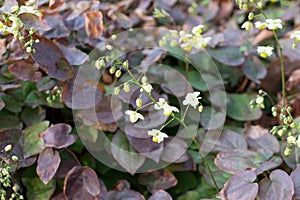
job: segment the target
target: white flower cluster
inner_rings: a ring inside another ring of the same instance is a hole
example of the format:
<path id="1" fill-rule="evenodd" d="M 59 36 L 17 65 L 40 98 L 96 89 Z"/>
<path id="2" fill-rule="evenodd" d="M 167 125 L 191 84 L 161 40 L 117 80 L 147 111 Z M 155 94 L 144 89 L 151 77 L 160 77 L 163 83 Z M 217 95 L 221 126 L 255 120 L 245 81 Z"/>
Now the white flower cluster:
<path id="1" fill-rule="evenodd" d="M 179 32 L 175 30 L 170 30 L 170 32 L 159 41 L 159 46 L 164 46 L 169 42 L 171 46 L 175 46 L 179 45 L 180 47 L 186 51 L 190 51 L 194 48 L 199 49 L 206 48 L 212 38 L 210 37 L 203 37 L 202 35 L 204 27 L 205 26 L 200 24 L 199 26 L 193 27 L 192 31 L 189 33 L 184 32 L 186 31 L 181 31 Z"/>
<path id="2" fill-rule="evenodd" d="M 166 116 L 170 116 L 175 112 L 179 112 L 179 110 L 177 107 L 169 105 L 167 101 L 163 98 L 159 98 L 159 99 L 154 105 L 154 109 L 157 110 L 162 110 L 164 115 Z M 200 92 L 194 92 L 192 93 L 188 93 L 185 98 L 183 102 L 183 106 L 184 105 L 190 106 L 196 109 L 197 106 L 199 106 L 198 110 L 200 111 L 198 112 L 202 112 L 203 108 L 202 104 L 198 101 L 202 98 L 200 96 L 199 98 Z M 151 129 L 153 130 L 148 131 L 148 135 L 153 137 L 152 138 L 153 142 L 157 142 L 158 143 L 162 142 L 164 139 L 168 137 L 168 135 L 164 133 L 157 129 Z M 131 123 L 135 123 L 136 122 L 140 119 L 140 120 L 144 120 L 143 114 L 139 113 L 138 113 L 138 109 L 134 111 L 132 110 L 127 110 L 124 114 L 128 115 Z M 142 107 L 142 104 L 139 106 L 138 107 Z M 136 102 L 138 102 L 139 97 Z"/>
<path id="3" fill-rule="evenodd" d="M 300 42 L 300 31 L 298 30 L 296 31 L 294 31 L 290 36 L 290 38 L 295 40 L 295 42 Z M 292 46 L 293 49 L 296 49 L 297 48 L 297 44 L 295 43 L 293 43 Z"/>
<path id="4" fill-rule="evenodd" d="M 259 21 L 255 22 L 255 27 L 259 29 L 261 29 L 261 30 L 266 28 L 270 30 L 276 30 L 281 29 L 283 28 L 282 24 L 282 20 L 280 19 L 267 19 L 264 21 Z"/>

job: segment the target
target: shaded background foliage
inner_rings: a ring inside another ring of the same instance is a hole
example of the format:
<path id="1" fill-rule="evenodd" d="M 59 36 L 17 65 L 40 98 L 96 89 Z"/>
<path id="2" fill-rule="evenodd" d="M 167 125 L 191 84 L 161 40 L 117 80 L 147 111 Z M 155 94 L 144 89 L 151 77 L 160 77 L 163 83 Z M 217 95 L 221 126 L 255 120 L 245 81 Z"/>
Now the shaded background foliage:
<path id="1" fill-rule="evenodd" d="M 0 45 L 0 148 L 2 149 L 8 144 L 13 144 L 12 154 L 17 155 L 19 159 L 17 163 L 11 161 L 9 155 L 1 152 L 1 159 L 13 166 L 14 181 L 20 185 L 22 193 L 29 199 L 151 199 L 215 199 L 216 192 L 208 171 L 199 157 L 195 146 L 191 145 L 185 155 L 179 161 L 160 170 L 139 174 L 134 174 L 137 168 L 143 164 L 145 160 L 141 160 L 133 166 L 131 174 L 114 170 L 96 160 L 84 147 L 77 135 L 72 114 L 72 89 L 76 72 L 81 64 L 87 61 L 89 52 L 111 35 L 132 28 L 158 26 L 175 27 L 165 19 L 156 19 L 151 15 L 155 7 L 165 9 L 172 17 L 177 27 L 188 30 L 199 24 L 206 24 L 208 31 L 204 34 L 213 38 L 207 50 L 217 64 L 225 85 L 227 94 L 227 117 L 221 137 L 217 139 L 213 131 L 207 132 L 207 121 L 213 113 L 219 113 L 210 107 L 209 99 L 204 97 L 205 109 L 201 117 L 202 128 L 197 131 L 197 139 L 201 142 L 205 135 L 208 139 L 202 146 L 204 152 L 207 145 L 216 143 L 208 158 L 219 188 L 223 188 L 217 196 L 222 199 L 253 199 L 258 195 L 259 199 L 300 199 L 298 158 L 294 155 L 284 156 L 278 138 L 269 133 L 269 128 L 279 123 L 277 119 L 272 117 L 271 113 L 250 109 L 249 103 L 258 88 L 262 88 L 270 94 L 276 102 L 280 102 L 280 60 L 274 56 L 266 60 L 260 60 L 255 49 L 258 44 L 274 44 L 270 31 L 260 31 L 253 29 L 249 32 L 242 31 L 239 26 L 246 20 L 247 12 L 238 10 L 234 2 L 225 0 L 199 1 L 197 7 L 192 7 L 193 1 L 167 0 L 124 0 L 120 1 L 38 0 L 38 8 L 43 14 L 42 18 L 30 13 L 19 14 L 19 18 L 29 27 L 35 27 L 34 39 L 41 41 L 32 46 L 37 50 L 34 54 L 24 51 L 20 42 L 10 35 L 1 34 Z M 300 82 L 299 61 L 300 49 L 291 50 L 292 42 L 288 37 L 291 31 L 300 27 L 299 2 L 295 1 L 274 2 L 266 2 L 266 12 L 275 18 L 281 18 L 285 23 L 284 29 L 279 32 L 281 42 L 284 46 L 283 53 L 285 57 L 288 94 L 292 97 L 289 103 L 293 108 L 293 117 L 299 116 L 300 108 L 299 84 Z M 117 119 L 111 116 L 110 97 L 104 96 L 115 83 L 115 78 L 106 71 L 99 83 L 82 81 L 83 86 L 78 95 L 79 100 L 91 86 L 97 88 L 97 112 L 98 122 L 91 121 L 83 111 L 80 116 L 86 125 L 90 125 L 106 132 L 114 143 L 132 148 L 139 152 L 148 152 L 160 147 L 148 142 L 149 148 L 144 148 L 139 141 L 118 132 Z M 143 67 L 156 62 L 163 62 L 184 75 L 184 63 L 175 59 L 161 50 L 140 51 L 140 56 L 130 52 L 126 56 L 130 63 L 142 63 Z M 190 70 L 187 77 L 193 88 L 202 92 L 206 96 L 208 89 L 203 80 L 195 71 Z M 7 0 L 2 3 L 1 12 L 9 12 L 12 6 L 24 3 L 23 0 Z M 128 165 L 122 154 L 112 150 L 112 153 L 121 166 Z M 210 67 L 205 65 L 205 56 L 199 59 L 208 73 Z M 127 133 L 140 133 L 132 127 L 127 127 Z M 214 125 L 211 129 L 218 129 L 222 125 L 212 121 Z M 214 80 L 213 74 L 205 73 L 207 79 Z M 82 103 L 79 107 L 88 104 L 84 98 Z M 166 120 L 161 116 L 157 116 L 162 123 Z M 113 108 L 120 111 L 121 105 Z M 161 89 L 168 95 L 168 90 Z M 267 101 L 267 108 L 272 105 Z M 128 98 L 123 93 L 122 98 Z M 124 114 L 119 113 L 119 119 Z M 294 152 L 299 154 L 298 148 Z"/>

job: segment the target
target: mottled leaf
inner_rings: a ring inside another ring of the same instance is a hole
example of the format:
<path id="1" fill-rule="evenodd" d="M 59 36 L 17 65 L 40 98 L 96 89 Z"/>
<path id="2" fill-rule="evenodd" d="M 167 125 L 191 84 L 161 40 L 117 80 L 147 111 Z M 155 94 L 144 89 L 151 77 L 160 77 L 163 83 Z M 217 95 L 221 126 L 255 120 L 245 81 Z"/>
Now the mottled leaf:
<path id="1" fill-rule="evenodd" d="M 68 37 L 70 34 L 70 32 L 64 23 L 64 18 L 60 14 L 56 13 L 52 14 L 47 14 L 44 19 L 44 20 L 51 28 L 50 30 L 43 32 L 41 32 L 42 35 L 48 38 L 57 38 Z"/>
<path id="2" fill-rule="evenodd" d="M 38 123 L 26 128 L 24 131 L 23 145 L 24 151 L 24 157 L 27 158 L 33 155 L 39 154 L 45 147 L 46 149 L 46 147 L 42 138 L 40 138 L 40 134 L 47 129 L 49 125 L 49 121 L 44 121 L 39 123 Z"/>
<path id="3" fill-rule="evenodd" d="M 100 195 L 100 185 L 99 180 L 96 173 L 90 168 L 85 166 L 84 167 L 78 166 L 76 166 L 69 171 L 65 179 L 64 184 L 64 193 L 66 198 L 67 196 L 67 199 L 77 199 L 94 200 L 96 196 Z"/>
<path id="4" fill-rule="evenodd" d="M 139 184 L 147 186 L 148 190 L 153 193 L 154 192 L 161 189 L 164 190 L 166 190 L 170 188 L 175 186 L 177 184 L 177 180 L 175 176 L 169 171 L 165 170 L 159 170 L 157 171 L 149 172 L 141 174 L 138 179 L 139 183 Z"/>
<path id="5" fill-rule="evenodd" d="M 1 131 L 12 129 L 19 129 L 21 130 L 23 126 L 22 122 L 18 118 L 13 115 L 8 114 L 6 115 L 0 116 L 0 122 L 1 126 L 0 127 L 0 131 Z"/>
<path id="6" fill-rule="evenodd" d="M 259 188 L 258 195 L 260 200 L 287 200 L 291 200 L 294 193 L 294 187 L 292 179 L 285 171 L 281 170 L 277 169 L 279 170 L 272 171 L 269 178 L 265 178 L 259 182 Z"/>
<path id="7" fill-rule="evenodd" d="M 43 140 L 46 146 L 51 147 L 60 148 L 64 148 L 69 146 L 75 142 L 77 138 L 76 135 L 70 134 L 68 134 L 72 131 L 72 127 L 70 125 L 64 124 L 57 124 L 50 127 L 42 133 L 41 137 Z"/>
<path id="8" fill-rule="evenodd" d="M 227 115 L 232 118 L 238 121 L 248 121 L 258 119 L 261 117 L 262 113 L 260 109 L 256 108 L 252 109 L 249 104 L 249 103 L 254 97 L 250 95 L 246 94 L 228 94 L 227 97 L 228 97 L 227 104 Z"/>
<path id="9" fill-rule="evenodd" d="M 57 79 L 61 81 L 65 81 L 69 79 L 73 76 L 73 70 L 72 66 L 68 63 L 63 53 L 52 41 L 47 39 L 47 38 L 35 36 L 34 40 L 38 38 L 39 42 L 34 44 L 33 47 L 36 51 L 36 53 L 32 54 L 33 59 L 38 63 L 40 68 L 47 73 L 51 77 Z"/>
<path id="10" fill-rule="evenodd" d="M 28 80 L 34 82 L 35 82 L 39 81 L 42 77 L 42 73 L 39 71 L 37 71 L 36 66 L 35 68 L 34 62 L 27 60 L 21 60 L 14 62 L 14 64 L 10 66 L 9 67 L 8 69 L 10 73 L 17 77 L 19 79 L 24 81 Z"/>
<path id="11" fill-rule="evenodd" d="M 44 184 L 48 184 L 49 182 L 54 176 L 60 164 L 61 159 L 59 153 L 51 148 L 45 148 L 40 154 L 37 163 L 37 167 L 36 169 L 37 173 L 41 180 Z"/>
<path id="12" fill-rule="evenodd" d="M 138 192 L 132 190 L 126 189 L 125 189 L 121 191 L 110 191 L 106 194 L 104 199 L 107 200 L 138 200 L 145 200 L 145 198 Z"/>
<path id="13" fill-rule="evenodd" d="M 3 5 L 0 9 L 1 12 L 9 12 L 9 13 L 11 12 L 11 8 L 14 6 L 18 6 L 18 4 L 17 0 L 5 0 Z"/>
<path id="14" fill-rule="evenodd" d="M 258 190 L 258 184 L 256 183 L 252 183 L 254 182 L 256 178 L 256 174 L 255 173 L 251 171 L 245 170 L 235 175 L 226 182 L 222 191 L 217 195 L 222 198 L 220 199 L 229 200 L 255 200 Z"/>
<path id="15" fill-rule="evenodd" d="M 21 116 L 22 121 L 28 126 L 32 125 L 33 124 L 38 123 L 44 120 L 46 116 L 46 112 L 44 108 L 40 107 L 34 108 L 34 109 L 27 107 L 25 107 L 22 112 L 20 118 Z"/>

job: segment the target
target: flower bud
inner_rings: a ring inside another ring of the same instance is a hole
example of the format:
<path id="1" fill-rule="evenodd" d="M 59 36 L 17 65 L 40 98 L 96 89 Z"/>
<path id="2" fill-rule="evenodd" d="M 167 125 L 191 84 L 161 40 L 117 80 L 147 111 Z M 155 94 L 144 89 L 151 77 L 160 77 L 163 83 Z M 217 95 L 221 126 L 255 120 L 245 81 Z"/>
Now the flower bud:
<path id="1" fill-rule="evenodd" d="M 119 86 L 118 88 L 117 86 L 114 90 L 114 94 L 117 95 L 119 94 L 120 90 Z"/>
<path id="2" fill-rule="evenodd" d="M 203 106 L 201 104 L 198 108 L 198 110 L 200 113 L 203 112 Z"/>
<path id="3" fill-rule="evenodd" d="M 145 76 L 143 76 L 141 80 L 142 83 L 144 84 L 148 82 L 148 78 Z"/>
<path id="4" fill-rule="evenodd" d="M 12 158 L 13 161 L 18 161 L 19 160 L 17 156 L 13 155 Z"/>
<path id="5" fill-rule="evenodd" d="M 125 83 L 123 87 L 123 90 L 128 93 L 130 91 L 130 87 L 129 83 Z"/>
<path id="6" fill-rule="evenodd" d="M 254 13 L 252 12 L 251 11 L 248 15 L 248 20 L 250 20 L 250 21 L 254 19 Z"/>
<path id="7" fill-rule="evenodd" d="M 7 152 L 8 152 L 12 150 L 12 145 L 10 144 L 8 145 L 6 145 L 4 149 L 6 153 Z"/>
<path id="8" fill-rule="evenodd" d="M 121 74 L 121 70 L 117 70 L 115 74 L 115 75 L 117 78 L 121 76 L 122 72 Z"/>
<path id="9" fill-rule="evenodd" d="M 141 98 L 137 98 L 136 101 L 136 103 L 137 107 L 141 107 L 143 102 L 142 103 L 142 99 Z"/>
<path id="10" fill-rule="evenodd" d="M 114 66 L 110 68 L 109 71 L 110 74 L 114 74 L 116 70 L 116 67 Z"/>

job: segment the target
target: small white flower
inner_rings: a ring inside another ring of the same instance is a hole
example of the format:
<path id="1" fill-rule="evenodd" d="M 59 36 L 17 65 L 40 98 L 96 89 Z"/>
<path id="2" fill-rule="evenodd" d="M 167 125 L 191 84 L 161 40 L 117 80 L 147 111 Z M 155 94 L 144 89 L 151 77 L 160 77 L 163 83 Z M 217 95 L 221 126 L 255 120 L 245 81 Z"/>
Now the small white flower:
<path id="1" fill-rule="evenodd" d="M 264 30 L 267 26 L 267 23 L 265 22 L 258 21 L 256 22 L 255 23 L 255 27 L 262 30 L 263 28 Z"/>
<path id="2" fill-rule="evenodd" d="M 6 153 L 7 152 L 8 152 L 12 150 L 12 145 L 10 144 L 8 145 L 6 145 L 4 149 Z"/>
<path id="3" fill-rule="evenodd" d="M 163 108 L 167 103 L 165 99 L 163 98 L 159 98 L 159 100 L 155 105 L 154 103 L 154 108 L 155 110 L 159 110 L 163 109 Z"/>
<path id="4" fill-rule="evenodd" d="M 253 27 L 253 24 L 249 21 L 247 21 L 243 23 L 241 27 L 242 28 L 248 31 Z"/>
<path id="5" fill-rule="evenodd" d="M 203 38 L 204 37 L 198 37 L 196 41 L 197 41 L 195 45 L 196 48 L 200 49 L 201 48 L 205 48 L 209 43 L 212 38 L 211 37 L 207 37 Z"/>
<path id="6" fill-rule="evenodd" d="M 199 99 L 201 99 L 201 97 L 197 97 L 200 95 L 200 92 L 195 92 L 191 93 L 188 93 L 186 96 L 184 102 L 183 100 L 183 105 L 188 105 L 188 104 L 195 108 L 196 108 L 196 107 L 199 103 Z"/>
<path id="7" fill-rule="evenodd" d="M 151 84 L 149 83 L 143 83 L 142 86 L 143 88 L 140 89 L 140 92 L 143 92 L 145 90 L 148 94 L 149 93 L 151 92 L 153 88 Z M 144 87 L 144 90 L 143 89 Z"/>
<path id="8" fill-rule="evenodd" d="M 168 135 L 164 133 L 157 129 L 153 129 L 150 131 L 148 131 L 148 135 L 151 136 L 152 136 L 152 141 L 155 142 L 159 143 L 163 141 L 165 139 L 163 138 L 168 138 Z"/>
<path id="9" fill-rule="evenodd" d="M 290 38 L 295 39 L 296 42 L 300 42 L 300 31 L 298 30 L 294 32 L 293 32 L 290 37 Z"/>
<path id="10" fill-rule="evenodd" d="M 291 136 L 287 137 L 287 142 L 291 144 L 295 144 L 296 143 L 296 139 L 295 136 Z"/>
<path id="11" fill-rule="evenodd" d="M 163 109 L 163 113 L 165 116 L 169 116 L 174 112 L 179 112 L 178 108 L 174 107 L 175 106 L 171 106 L 164 100 L 166 99 L 160 98 L 159 97 L 159 102 L 158 100 L 157 104 L 154 105 L 154 109 L 156 110 L 160 110 Z"/>
<path id="12" fill-rule="evenodd" d="M 257 49 L 257 51 L 262 58 L 264 58 L 268 57 L 272 55 L 274 47 L 273 49 L 273 47 L 263 46 L 258 46 Z"/>
<path id="13" fill-rule="evenodd" d="M 135 123 L 138 119 L 144 120 L 143 114 L 142 116 L 140 113 L 139 113 L 135 111 L 128 110 L 124 112 L 126 113 L 124 114 L 129 115 L 130 121 L 131 123 Z"/>
<path id="14" fill-rule="evenodd" d="M 193 36 L 190 34 L 186 34 L 182 36 L 180 36 L 179 41 L 185 43 L 190 42 L 188 41 L 192 40 Z"/>
<path id="15" fill-rule="evenodd" d="M 192 32 L 194 35 L 200 35 L 203 31 L 204 25 L 200 24 L 200 25 L 193 27 Z"/>
<path id="16" fill-rule="evenodd" d="M 281 25 L 282 21 L 279 19 L 266 19 L 267 27 L 269 30 L 273 30 L 282 29 L 282 23 Z"/>

